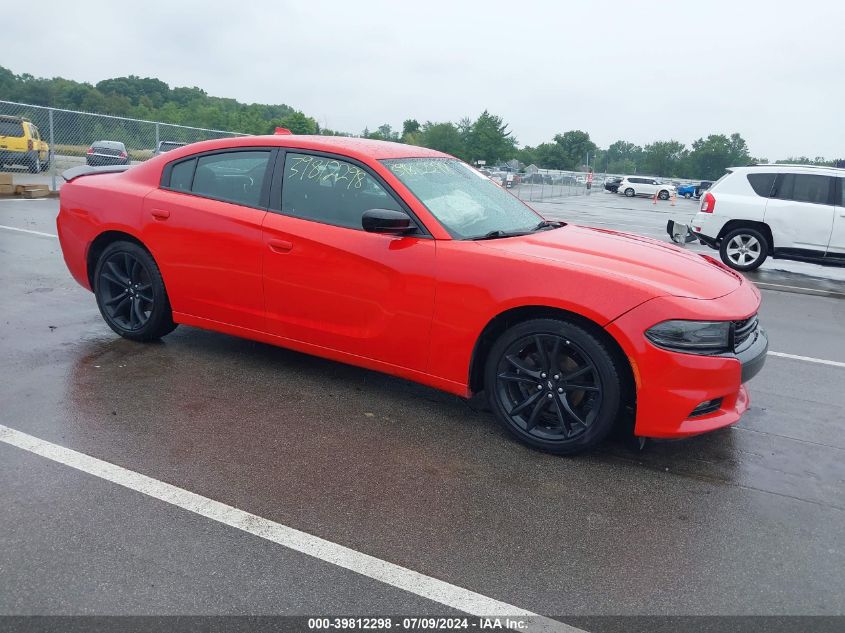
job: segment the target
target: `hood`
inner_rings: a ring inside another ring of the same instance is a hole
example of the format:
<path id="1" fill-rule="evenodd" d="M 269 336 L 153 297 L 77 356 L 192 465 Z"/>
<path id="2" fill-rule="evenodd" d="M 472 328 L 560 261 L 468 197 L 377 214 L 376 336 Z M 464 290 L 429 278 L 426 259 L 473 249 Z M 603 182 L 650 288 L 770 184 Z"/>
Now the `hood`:
<path id="1" fill-rule="evenodd" d="M 714 299 L 733 292 L 742 284 L 742 276 L 700 255 L 661 241 L 621 232 L 570 225 L 559 228 L 523 236 L 476 242 L 486 247 L 500 250 L 524 258 L 537 258 L 581 269 L 590 269 L 600 274 L 623 277 L 663 295 L 700 299 Z"/>

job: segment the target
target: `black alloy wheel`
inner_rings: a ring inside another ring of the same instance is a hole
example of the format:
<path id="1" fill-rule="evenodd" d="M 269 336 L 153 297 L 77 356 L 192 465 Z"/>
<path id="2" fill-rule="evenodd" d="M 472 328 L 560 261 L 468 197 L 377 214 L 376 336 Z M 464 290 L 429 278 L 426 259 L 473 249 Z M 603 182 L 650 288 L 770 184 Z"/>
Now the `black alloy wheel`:
<path id="1" fill-rule="evenodd" d="M 95 272 L 95 293 L 99 309 L 105 321 L 117 333 L 126 338 L 138 341 L 147 341 L 157 339 L 173 330 L 176 326 L 172 320 L 172 313 L 162 279 L 154 260 L 146 250 L 131 242 L 114 242 L 107 247 L 98 260 Z"/>
<path id="2" fill-rule="evenodd" d="M 620 378 L 612 357 L 602 342 L 592 334 L 571 323 L 550 319 L 538 319 L 514 326 L 497 341 L 488 358 L 485 386 L 492 410 L 511 433 L 527 444 L 558 454 L 578 452 L 591 447 L 603 439 L 612 428 L 620 407 L 621 391 Z"/>
<path id="3" fill-rule="evenodd" d="M 670 195 L 668 191 L 662 189 L 659 193 L 659 198 L 664 201 L 669 199 Z"/>

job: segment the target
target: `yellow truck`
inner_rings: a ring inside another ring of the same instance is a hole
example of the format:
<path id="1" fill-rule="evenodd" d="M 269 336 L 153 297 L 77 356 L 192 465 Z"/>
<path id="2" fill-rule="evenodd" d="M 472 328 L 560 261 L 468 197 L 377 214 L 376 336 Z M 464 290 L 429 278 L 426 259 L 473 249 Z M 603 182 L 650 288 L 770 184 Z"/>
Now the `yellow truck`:
<path id="1" fill-rule="evenodd" d="M 27 167 L 32 174 L 44 171 L 49 167 L 50 152 L 48 144 L 42 140 L 38 129 L 28 118 L 0 115 L 0 167 L 4 166 L 21 165 Z"/>

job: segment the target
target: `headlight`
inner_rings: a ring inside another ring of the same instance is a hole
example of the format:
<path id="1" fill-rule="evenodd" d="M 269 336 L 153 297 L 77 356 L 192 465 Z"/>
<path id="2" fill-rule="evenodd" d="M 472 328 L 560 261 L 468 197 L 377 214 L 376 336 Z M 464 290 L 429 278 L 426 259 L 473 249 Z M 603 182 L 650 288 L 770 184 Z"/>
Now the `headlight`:
<path id="1" fill-rule="evenodd" d="M 731 322 L 727 321 L 712 322 L 704 321 L 670 320 L 659 323 L 647 330 L 645 334 L 649 341 L 661 348 L 673 351 L 696 354 L 717 354 L 731 351 Z"/>

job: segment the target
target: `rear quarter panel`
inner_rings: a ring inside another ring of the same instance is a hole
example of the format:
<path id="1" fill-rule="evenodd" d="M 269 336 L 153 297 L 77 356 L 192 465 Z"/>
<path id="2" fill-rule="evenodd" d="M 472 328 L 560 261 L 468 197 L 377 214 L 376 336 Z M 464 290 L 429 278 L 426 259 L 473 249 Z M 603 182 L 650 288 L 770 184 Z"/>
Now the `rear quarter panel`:
<path id="1" fill-rule="evenodd" d="M 100 233 L 108 231 L 121 231 L 138 239 L 143 199 L 152 188 L 148 185 L 126 178 L 124 174 L 99 174 L 92 176 L 82 177 L 65 184 L 60 191 L 60 208 L 57 220 L 57 229 L 65 261 L 74 279 L 87 289 L 92 289 L 88 277 L 87 256 L 92 243 Z"/>

